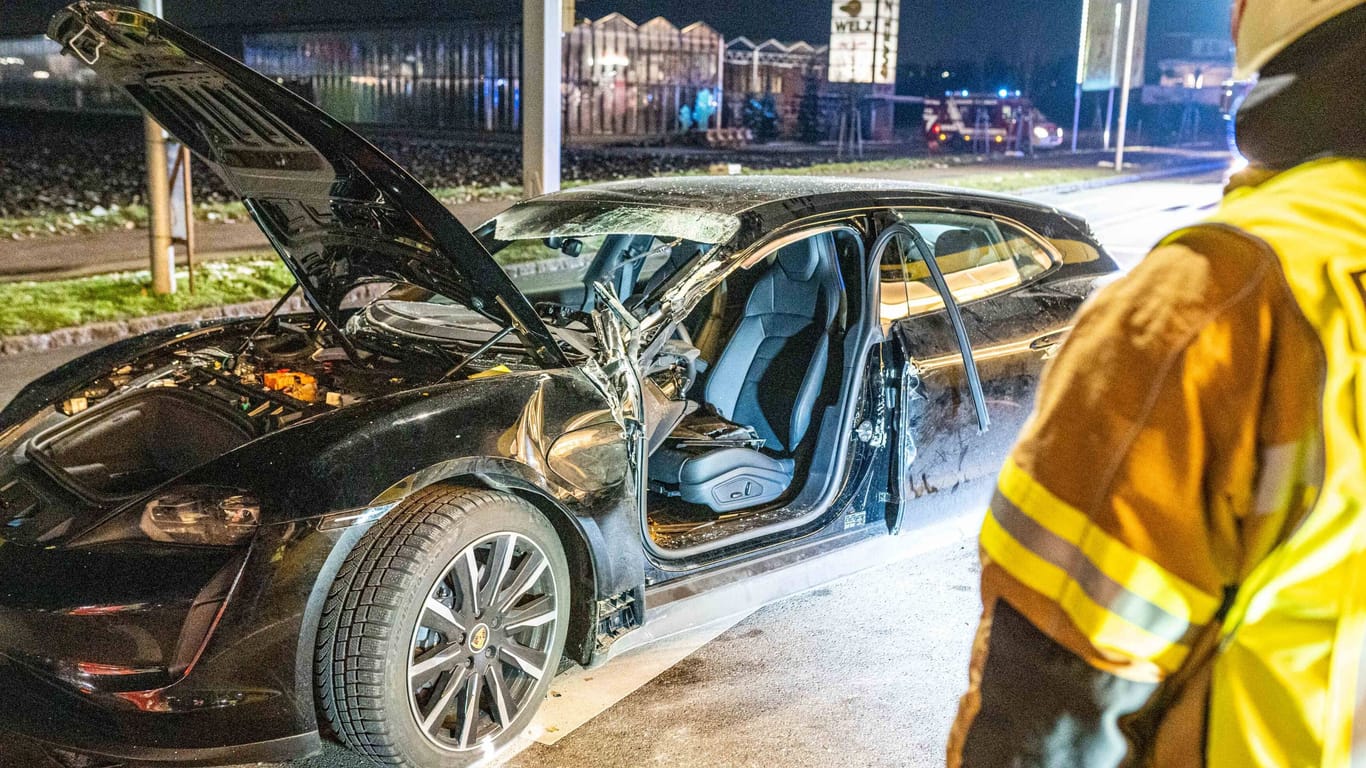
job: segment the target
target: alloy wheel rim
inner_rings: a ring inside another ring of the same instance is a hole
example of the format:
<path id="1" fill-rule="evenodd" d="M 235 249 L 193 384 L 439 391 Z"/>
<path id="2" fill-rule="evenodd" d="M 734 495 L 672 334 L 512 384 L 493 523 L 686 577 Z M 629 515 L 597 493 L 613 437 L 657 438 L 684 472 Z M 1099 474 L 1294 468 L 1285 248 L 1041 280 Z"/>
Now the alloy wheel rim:
<path id="1" fill-rule="evenodd" d="M 501 736 L 533 702 L 532 694 L 543 678 L 555 671 L 548 668 L 558 620 L 558 589 L 545 552 L 531 538 L 512 532 L 499 532 L 482 538 L 462 549 L 446 566 L 428 592 L 413 630 L 406 672 L 409 704 L 418 727 L 429 741 L 443 750 L 463 751 L 479 747 Z"/>

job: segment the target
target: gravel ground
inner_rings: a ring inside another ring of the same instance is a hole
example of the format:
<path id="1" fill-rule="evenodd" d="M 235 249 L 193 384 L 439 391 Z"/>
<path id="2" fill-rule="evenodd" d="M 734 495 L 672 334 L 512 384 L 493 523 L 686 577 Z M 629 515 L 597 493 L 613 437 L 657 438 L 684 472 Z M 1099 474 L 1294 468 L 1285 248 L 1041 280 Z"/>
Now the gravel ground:
<path id="1" fill-rule="evenodd" d="M 96 206 L 126 205 L 143 201 L 145 177 L 142 125 L 139 119 L 120 116 L 89 116 L 0 109 L 0 217 L 36 215 L 54 212 L 87 211 Z M 415 139 L 386 134 L 367 137 L 424 184 L 434 188 L 521 183 L 521 157 L 519 146 L 473 145 L 469 139 L 447 140 Z M 564 180 L 631 178 L 707 167 L 721 158 L 721 154 L 686 147 L 630 150 L 581 148 L 564 150 L 562 173 Z M 797 167 L 832 158 L 828 149 L 796 147 L 781 153 L 760 148 L 724 153 L 726 160 L 757 168 Z M 234 199 L 218 177 L 196 160 L 194 170 L 195 198 L 200 202 L 219 202 Z"/>

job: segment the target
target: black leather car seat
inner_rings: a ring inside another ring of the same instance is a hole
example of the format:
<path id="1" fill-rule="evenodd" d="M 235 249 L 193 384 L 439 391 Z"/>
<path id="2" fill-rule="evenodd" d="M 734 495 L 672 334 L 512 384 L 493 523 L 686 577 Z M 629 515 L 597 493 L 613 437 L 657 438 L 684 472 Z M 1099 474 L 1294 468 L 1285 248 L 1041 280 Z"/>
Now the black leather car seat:
<path id="1" fill-rule="evenodd" d="M 703 397 L 714 413 L 712 421 L 728 420 L 730 429 L 690 431 L 688 418 L 675 434 L 678 439 L 656 452 L 650 463 L 650 478 L 656 488 L 719 513 L 754 506 L 779 498 L 791 484 L 795 465 L 793 453 L 808 431 L 825 381 L 831 346 L 844 295 L 831 234 L 821 234 L 781 248 L 774 264 L 752 289 L 738 325 L 708 373 Z"/>

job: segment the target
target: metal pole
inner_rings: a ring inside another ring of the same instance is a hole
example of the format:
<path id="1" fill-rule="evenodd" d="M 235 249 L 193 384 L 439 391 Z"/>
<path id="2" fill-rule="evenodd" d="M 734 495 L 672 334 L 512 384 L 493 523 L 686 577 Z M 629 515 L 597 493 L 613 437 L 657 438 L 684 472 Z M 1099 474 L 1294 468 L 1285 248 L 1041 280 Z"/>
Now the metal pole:
<path id="1" fill-rule="evenodd" d="M 154 294 L 169 294 L 175 292 L 174 253 L 171 232 L 170 196 L 165 135 L 160 125 L 148 116 L 144 118 L 145 152 L 148 197 L 150 266 Z M 162 0 L 139 0 L 139 8 L 160 18 L 162 14 Z"/>
<path id="2" fill-rule="evenodd" d="M 1085 79 L 1087 61 L 1089 56 L 1088 36 L 1090 0 L 1082 0 L 1082 9 L 1080 39 L 1078 49 L 1078 61 L 1074 99 L 1074 116 L 1071 140 L 1071 151 L 1075 154 L 1078 150 L 1078 139 L 1082 98 Z"/>
<path id="3" fill-rule="evenodd" d="M 1135 54 L 1136 36 L 1136 28 L 1138 16 L 1138 7 L 1141 0 L 1129 0 L 1129 16 L 1125 63 L 1122 80 L 1122 86 L 1115 165 L 1116 173 L 1122 173 L 1125 147 L 1128 112 L 1132 82 L 1132 71 Z"/>
<path id="4" fill-rule="evenodd" d="M 1071 153 L 1078 153 L 1078 138 L 1081 108 L 1082 94 L 1083 94 L 1082 83 L 1078 82 L 1075 89 L 1074 102 L 1074 116 L 1071 139 Z"/>
<path id="5" fill-rule="evenodd" d="M 1116 72 L 1118 68 L 1119 44 L 1123 14 L 1123 0 L 1118 0 L 1114 6 L 1114 17 L 1113 32 L 1111 40 L 1111 62 L 1109 76 L 1111 84 L 1109 92 L 1105 127 L 1104 132 L 1104 149 L 1108 151 L 1111 145 L 1111 129 L 1113 118 L 1114 96 L 1114 84 L 1116 80 Z"/>
<path id="6" fill-rule="evenodd" d="M 1108 151 L 1111 146 L 1114 104 L 1114 90 L 1112 87 L 1108 93 L 1108 97 L 1105 124 L 1103 134 L 1103 148 Z"/>
<path id="7" fill-rule="evenodd" d="M 191 169 L 191 156 L 188 147 L 182 144 L 180 150 L 180 157 L 182 180 L 183 205 L 185 213 L 185 245 L 189 293 L 193 294 L 195 290 L 195 220 L 193 208 L 192 180 Z"/>
<path id="8" fill-rule="evenodd" d="M 145 117 L 145 150 L 147 169 L 148 204 L 150 247 L 150 266 L 154 293 L 159 294 L 175 293 L 174 252 L 171 231 L 170 195 L 165 137 L 162 127 L 149 117 Z"/>
<path id="9" fill-rule="evenodd" d="M 561 12 L 559 0 L 523 0 L 523 18 L 522 41 L 523 68 L 521 84 L 524 194 L 534 196 L 560 190 L 560 157 L 562 140 L 561 111 Z"/>

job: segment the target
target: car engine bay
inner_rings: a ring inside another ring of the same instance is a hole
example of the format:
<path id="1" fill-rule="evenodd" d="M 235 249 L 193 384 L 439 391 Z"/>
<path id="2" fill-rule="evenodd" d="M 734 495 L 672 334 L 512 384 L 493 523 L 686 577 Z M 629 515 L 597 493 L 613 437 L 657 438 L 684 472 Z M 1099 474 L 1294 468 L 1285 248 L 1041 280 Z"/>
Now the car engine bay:
<path id="1" fill-rule="evenodd" d="M 401 356 L 349 349 L 338 333 L 305 317 L 296 321 L 274 320 L 268 332 L 223 330 L 211 335 L 193 334 L 186 341 L 154 351 L 108 371 L 55 404 L 64 419 L 49 412 L 42 429 L 29 443 L 27 455 L 59 480 L 89 499 L 119 498 L 141 493 L 254 439 L 312 417 L 397 392 L 452 380 L 494 376 L 523 367 L 514 360 L 492 355 L 451 378 L 449 361 L 432 350 Z"/>

